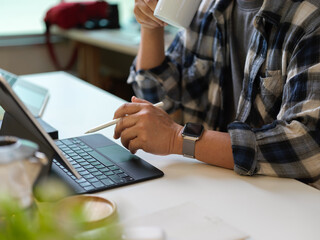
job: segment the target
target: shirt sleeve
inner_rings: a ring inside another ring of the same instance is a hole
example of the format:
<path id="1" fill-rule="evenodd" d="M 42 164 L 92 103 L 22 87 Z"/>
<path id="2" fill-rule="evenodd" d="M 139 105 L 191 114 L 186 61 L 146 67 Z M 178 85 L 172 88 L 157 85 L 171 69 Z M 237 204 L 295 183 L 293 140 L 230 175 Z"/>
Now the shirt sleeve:
<path id="1" fill-rule="evenodd" d="M 280 110 L 275 121 L 258 129 L 254 129 L 244 122 L 233 122 L 228 127 L 231 138 L 236 172 L 243 175 L 248 175 L 259 174 L 282 177 L 294 178 L 304 182 L 318 184 L 319 189 L 320 187 L 320 117 L 320 29 L 302 38 L 296 46 L 287 64 L 288 67 L 286 80 L 283 88 L 282 99 Z"/>
<path id="2" fill-rule="evenodd" d="M 165 104 L 164 109 L 171 112 L 179 108 L 180 102 L 180 94 L 181 72 L 180 74 L 181 67 L 181 63 L 183 56 L 184 47 L 181 40 L 182 33 L 178 33 L 166 53 L 166 57 L 160 66 L 147 70 L 142 70 L 136 71 L 136 59 L 130 69 L 130 73 L 127 82 L 132 85 L 134 91 L 137 97 L 145 99 L 153 103 L 160 101 L 164 101 Z"/>

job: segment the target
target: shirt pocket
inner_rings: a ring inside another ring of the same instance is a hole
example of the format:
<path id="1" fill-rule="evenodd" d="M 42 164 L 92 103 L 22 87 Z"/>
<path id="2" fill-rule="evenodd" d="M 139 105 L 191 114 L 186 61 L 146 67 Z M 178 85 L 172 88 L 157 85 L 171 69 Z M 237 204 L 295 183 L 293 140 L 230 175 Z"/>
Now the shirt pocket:
<path id="1" fill-rule="evenodd" d="M 271 97 L 276 99 L 282 96 L 285 81 L 281 73 L 281 70 L 276 70 L 270 71 L 271 70 L 267 71 L 266 70 L 265 77 L 260 77 L 260 92 L 262 99 L 270 98 Z"/>

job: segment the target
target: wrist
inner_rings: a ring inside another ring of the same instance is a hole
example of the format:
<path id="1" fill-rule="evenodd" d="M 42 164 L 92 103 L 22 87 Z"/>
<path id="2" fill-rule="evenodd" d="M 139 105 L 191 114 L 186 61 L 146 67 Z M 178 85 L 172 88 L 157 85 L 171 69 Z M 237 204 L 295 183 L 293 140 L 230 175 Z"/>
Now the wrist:
<path id="1" fill-rule="evenodd" d="M 158 66 L 162 63 L 165 58 L 164 45 L 164 37 L 163 28 L 151 29 L 146 28 L 142 28 L 141 31 L 141 38 L 140 45 L 137 57 L 136 65 L 136 69 L 138 70 L 143 69 L 145 70 L 153 68 Z"/>
<path id="2" fill-rule="evenodd" d="M 173 144 L 172 154 L 177 154 L 181 155 L 182 154 L 183 138 L 181 133 L 183 128 L 183 126 L 179 125 L 178 124 L 179 128 L 178 126 L 177 128 L 174 135 Z"/>
<path id="3" fill-rule="evenodd" d="M 165 34 L 164 33 L 164 27 L 150 28 L 141 26 L 141 34 L 142 36 L 146 35 L 150 36 L 155 37 L 155 35 L 157 36 Z"/>

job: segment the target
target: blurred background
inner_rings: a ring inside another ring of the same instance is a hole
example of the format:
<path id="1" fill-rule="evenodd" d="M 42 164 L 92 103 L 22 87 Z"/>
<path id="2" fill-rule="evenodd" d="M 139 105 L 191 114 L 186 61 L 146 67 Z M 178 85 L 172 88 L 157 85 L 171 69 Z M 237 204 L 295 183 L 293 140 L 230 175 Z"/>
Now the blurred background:
<path id="1" fill-rule="evenodd" d="M 53 65 L 47 50 L 44 37 L 45 29 L 44 18 L 47 11 L 52 7 L 63 1 L 57 0 L 0 0 L 0 67 L 8 71 L 18 75 L 55 71 L 57 70 Z M 100 82 L 97 86 L 115 94 L 122 98 L 128 100 L 133 93 L 130 87 L 125 83 L 128 75 L 130 66 L 134 58 L 135 53 L 124 53 L 111 49 L 99 48 L 99 62 L 98 71 Z M 126 32 L 130 31 L 135 36 L 139 37 L 139 31 L 133 14 L 134 0 L 108 0 L 107 2 L 111 4 L 118 4 L 119 18 L 122 30 Z M 55 50 L 58 58 L 62 65 L 68 61 L 73 50 L 74 42 L 69 38 L 62 35 L 57 35 L 53 40 Z M 79 68 L 76 63 L 69 72 L 85 80 L 86 76 L 79 76 Z M 75 2 L 73 1 L 64 1 L 65 2 Z M 78 3 L 83 0 L 77 0 Z M 137 41 L 136 47 L 139 46 Z M 87 2 L 91 0 L 84 0 Z"/>

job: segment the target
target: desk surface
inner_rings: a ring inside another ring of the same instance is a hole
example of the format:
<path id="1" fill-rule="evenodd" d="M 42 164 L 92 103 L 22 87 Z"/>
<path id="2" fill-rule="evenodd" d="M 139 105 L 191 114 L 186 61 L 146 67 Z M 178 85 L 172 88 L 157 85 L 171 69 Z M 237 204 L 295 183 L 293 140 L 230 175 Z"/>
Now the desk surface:
<path id="1" fill-rule="evenodd" d="M 209 210 L 226 222 L 250 235 L 251 239 L 282 239 L 298 240 L 305 239 L 319 239 L 320 235 L 320 191 L 294 180 L 259 176 L 255 177 L 247 177 L 239 176 L 232 171 L 204 164 L 194 160 L 175 155 L 167 156 L 157 156 L 138 151 L 138 155 L 162 170 L 166 175 L 162 178 L 98 193 L 97 195 L 108 198 L 116 202 L 120 220 L 124 221 L 137 218 L 168 208 L 178 206 L 185 203 L 194 203 Z M 24 78 L 48 88 L 51 94 L 43 119 L 58 129 L 60 138 L 64 138 L 81 135 L 88 129 L 112 119 L 114 112 L 124 101 L 106 92 L 63 72 L 48 73 L 23 76 Z M 99 132 L 112 139 L 114 126 Z M 205 239 L 214 239 L 211 235 Z"/>

